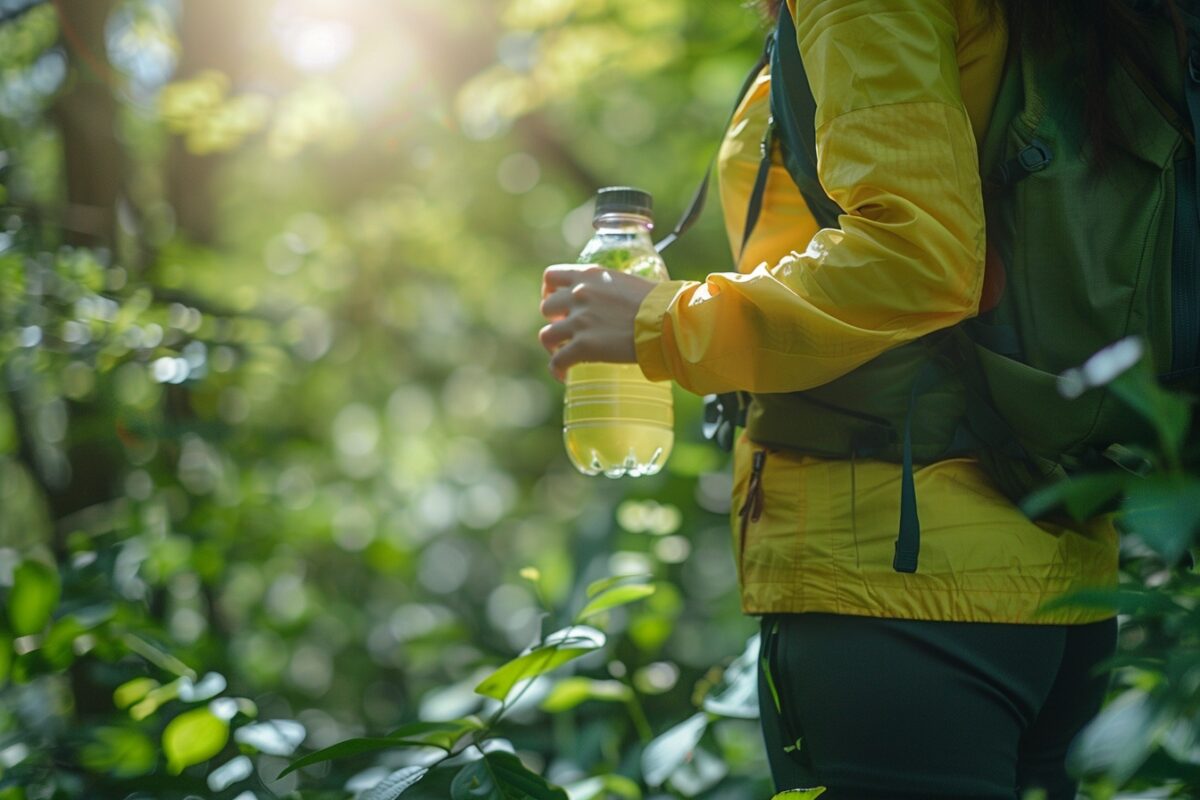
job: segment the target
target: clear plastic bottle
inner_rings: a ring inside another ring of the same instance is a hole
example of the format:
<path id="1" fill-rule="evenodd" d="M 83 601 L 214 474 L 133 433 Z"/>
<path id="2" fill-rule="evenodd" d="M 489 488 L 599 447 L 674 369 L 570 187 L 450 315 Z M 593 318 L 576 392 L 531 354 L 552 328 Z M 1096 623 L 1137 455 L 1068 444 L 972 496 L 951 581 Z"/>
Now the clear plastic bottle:
<path id="1" fill-rule="evenodd" d="M 638 364 L 579 363 L 567 370 L 564 409 L 564 441 L 571 463 L 584 474 L 612 477 L 652 475 L 661 470 L 673 446 L 673 401 L 670 381 L 653 382 L 645 378 Z M 596 233 L 580 254 L 579 263 L 593 263 L 656 281 L 667 280 L 666 266 L 651 242 L 652 202 L 650 194 L 630 187 L 608 187 L 598 192 L 593 223 Z"/>

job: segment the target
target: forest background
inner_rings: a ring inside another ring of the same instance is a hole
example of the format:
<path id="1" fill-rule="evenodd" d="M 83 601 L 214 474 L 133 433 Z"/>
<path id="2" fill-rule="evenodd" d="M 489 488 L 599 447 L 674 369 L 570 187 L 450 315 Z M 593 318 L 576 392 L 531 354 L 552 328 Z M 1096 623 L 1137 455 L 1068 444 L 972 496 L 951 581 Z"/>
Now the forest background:
<path id="1" fill-rule="evenodd" d="M 661 229 L 681 212 L 714 151 L 738 86 L 762 46 L 762 19 L 739 3 L 672 0 L 400 0 L 0 0 L 0 708 L 0 800 L 67 798 L 566 798 L 767 798 L 772 794 L 755 718 L 756 622 L 739 614 L 728 532 L 730 473 L 726 455 L 700 437 L 700 400 L 676 391 L 676 449 L 662 475 L 616 481 L 579 476 L 567 463 L 561 443 L 560 394 L 535 339 L 541 267 L 573 258 L 590 233 L 590 197 L 599 186 L 632 183 L 653 192 Z M 1160 391 L 1136 367 L 1117 376 L 1132 407 L 1156 420 L 1162 437 L 1151 476 L 1098 476 L 1037 500 L 1083 515 L 1116 498 L 1130 520 L 1124 587 L 1075 600 L 1120 609 L 1125 626 L 1113 700 L 1073 757 L 1095 797 L 1195 797 L 1200 786 L 1200 621 L 1195 576 L 1181 568 L 1200 522 L 1194 455 L 1180 451 L 1191 405 Z M 668 259 L 674 278 L 697 278 L 730 265 L 719 215 L 711 211 Z"/>

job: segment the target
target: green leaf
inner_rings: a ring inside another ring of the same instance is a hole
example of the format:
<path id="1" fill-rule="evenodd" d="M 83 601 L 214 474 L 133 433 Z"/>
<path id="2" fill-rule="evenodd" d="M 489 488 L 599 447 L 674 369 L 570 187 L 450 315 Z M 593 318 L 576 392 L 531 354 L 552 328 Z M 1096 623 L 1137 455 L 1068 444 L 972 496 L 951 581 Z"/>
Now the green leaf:
<path id="1" fill-rule="evenodd" d="M 14 580 L 9 596 L 9 618 L 14 635 L 18 637 L 38 633 L 44 629 L 60 599 L 61 583 L 57 569 L 41 562 L 32 560 L 21 563 L 14 572 Z"/>
<path id="2" fill-rule="evenodd" d="M 474 691 L 481 695 L 503 701 L 518 682 L 545 674 L 574 659 L 591 652 L 594 648 L 545 647 L 535 650 L 506 663 L 478 684 Z"/>
<path id="3" fill-rule="evenodd" d="M 73 663 L 76 657 L 74 647 L 76 638 L 86 633 L 86 628 L 72 615 L 68 615 L 57 620 L 51 625 L 42 642 L 42 653 L 47 663 L 55 670 L 65 670 Z"/>
<path id="4" fill-rule="evenodd" d="M 185 712 L 172 720 L 163 731 L 162 738 L 163 749 L 167 756 L 169 771 L 177 775 L 188 767 L 208 760 L 220 752 L 226 744 L 229 734 L 229 724 L 215 715 L 206 707 Z"/>
<path id="5" fill-rule="evenodd" d="M 1166 390 L 1158 383 L 1148 359 L 1143 358 L 1134 368 L 1123 373 L 1113 381 L 1110 388 L 1118 397 L 1153 425 L 1159 437 L 1160 445 L 1172 462 L 1176 461 L 1186 435 L 1191 415 L 1191 406 L 1182 395 Z"/>
<path id="6" fill-rule="evenodd" d="M 588 585 L 586 594 L 589 599 L 619 584 L 631 581 L 639 581 L 646 580 L 652 577 L 650 574 L 634 574 L 632 575 L 621 575 L 611 576 L 597 580 Z"/>
<path id="7" fill-rule="evenodd" d="M 525 767 L 515 755 L 501 751 L 494 751 L 464 767 L 455 777 L 451 785 L 451 800 L 569 800 L 565 790 L 550 784 L 543 778 Z"/>
<path id="8" fill-rule="evenodd" d="M 1151 478 L 1135 483 L 1130 489 L 1122 508 L 1124 514 L 1120 521 L 1122 529 L 1137 536 L 1148 546 L 1157 552 L 1169 564 L 1175 564 L 1191 544 L 1200 528 L 1200 479 L 1192 476 L 1172 475 Z"/>
<path id="9" fill-rule="evenodd" d="M 698 713 L 671 728 L 650 742 L 642 752 L 641 761 L 643 776 L 648 785 L 657 787 L 664 783 L 671 774 L 691 758 L 709 723 L 709 717 L 704 713 Z"/>
<path id="10" fill-rule="evenodd" d="M 290 757 L 304 740 L 307 734 L 305 727 L 295 720 L 279 719 L 250 724 L 238 728 L 234 733 L 234 738 L 239 744 L 254 748 L 258 752 L 281 757 Z"/>
<path id="11" fill-rule="evenodd" d="M 1182 610 L 1168 594 L 1159 590 L 1128 587 L 1087 589 L 1075 591 L 1048 601 L 1039 608 L 1039 614 L 1066 608 L 1104 610 L 1124 614 L 1135 614 L 1147 612 L 1158 613 L 1168 613 Z"/>
<path id="12" fill-rule="evenodd" d="M 621 775 L 612 774 L 604 776 L 604 787 L 609 793 L 618 795 L 626 800 L 641 800 L 642 794 L 640 787 L 633 780 Z"/>
<path id="13" fill-rule="evenodd" d="M 209 773 L 206 780 L 210 789 L 216 792 L 220 792 L 232 785 L 248 778 L 253 774 L 253 763 L 245 754 L 234 758 Z"/>
<path id="14" fill-rule="evenodd" d="M 1127 690 L 1104 708 L 1076 738 L 1068 755 L 1068 767 L 1073 773 L 1087 775 L 1104 774 L 1122 784 L 1133 775 L 1149 755 L 1158 736 L 1164 728 L 1163 715 L 1156 709 L 1150 696 L 1141 690 Z"/>
<path id="15" fill-rule="evenodd" d="M 373 787 L 360 795 L 358 800 L 394 800 L 409 788 L 421 780 L 428 773 L 428 768 L 421 766 L 407 766 L 394 771 Z"/>
<path id="16" fill-rule="evenodd" d="M 1020 504 L 1022 511 L 1031 518 L 1036 519 L 1060 507 L 1064 507 L 1068 514 L 1078 522 L 1092 517 L 1106 505 L 1122 494 L 1127 485 L 1140 479 L 1126 472 L 1115 471 L 1095 474 L 1083 475 L 1059 481 L 1034 492 L 1022 500 Z"/>
<path id="17" fill-rule="evenodd" d="M 732 718 L 757 719 L 759 715 L 757 690 L 760 648 L 760 637 L 756 634 L 747 639 L 747 644 L 741 655 L 730 664 L 724 671 L 719 682 L 709 692 L 702 702 L 703 709 L 710 713 Z"/>
<path id="18" fill-rule="evenodd" d="M 700 796 L 718 784 L 729 772 L 729 765 L 721 758 L 713 754 L 703 747 L 697 746 L 689 759 L 671 773 L 669 779 L 669 787 L 685 797 L 691 798 Z"/>
<path id="19" fill-rule="evenodd" d="M 432 746 L 449 752 L 463 736 L 471 732 L 481 730 L 485 727 L 482 721 L 472 716 L 452 720 L 437 722 L 420 722 L 408 724 L 390 732 L 387 738 L 400 741 L 408 745 Z"/>
<path id="20" fill-rule="evenodd" d="M 504 664 L 475 687 L 475 693 L 503 701 L 518 682 L 545 674 L 568 662 L 603 646 L 606 637 L 600 631 L 584 626 L 571 626 L 548 636 L 543 645 Z"/>
<path id="21" fill-rule="evenodd" d="M 597 614 L 619 606 L 628 604 L 652 595 L 655 591 L 655 586 L 647 584 L 635 584 L 617 587 L 607 591 L 595 597 L 574 617 L 580 621 Z"/>
<path id="22" fill-rule="evenodd" d="M 6 632 L 0 631 L 0 689 L 7 685 L 10 675 L 14 657 L 13 644 L 13 638 Z"/>
<path id="23" fill-rule="evenodd" d="M 365 753 L 405 746 L 409 746 L 394 739 L 378 737 L 374 738 L 356 738 L 343 741 L 305 756 L 290 763 L 276 778 L 281 778 L 298 769 L 320 762 L 345 758 Z"/>
<path id="24" fill-rule="evenodd" d="M 632 696 L 632 691 L 627 685 L 614 680 L 597 680 L 584 677 L 569 677 L 558 682 L 540 705 L 542 709 L 553 714 L 569 710 L 588 700 L 596 700 L 616 702 L 627 702 Z"/>
<path id="25" fill-rule="evenodd" d="M 93 772 L 106 773 L 118 778 L 131 778 L 147 774 L 154 768 L 157 755 L 153 742 L 144 734 L 136 729 L 117 727 L 100 727 L 90 732 L 90 740 L 81 747 L 79 754 L 80 763 Z"/>
<path id="26" fill-rule="evenodd" d="M 571 800 L 606 800 L 614 795 L 625 800 L 641 800 L 642 796 L 641 790 L 637 783 L 624 776 L 615 774 L 608 774 L 584 779 L 564 788 Z"/>
<path id="27" fill-rule="evenodd" d="M 138 677 L 124 683 L 115 689 L 113 695 L 114 703 L 118 709 L 124 709 L 129 707 L 145 698 L 148 693 L 160 686 L 159 682 L 149 677 Z"/>
<path id="28" fill-rule="evenodd" d="M 181 678 L 167 684 L 150 690 L 145 697 L 130 707 L 129 713 L 133 720 L 143 720 L 157 711 L 160 707 L 178 696 Z"/>
<path id="29" fill-rule="evenodd" d="M 483 723 L 474 716 L 443 722 L 420 722 L 407 725 L 395 730 L 386 737 L 363 738 L 349 739 L 305 756 L 292 762 L 279 774 L 280 778 L 297 769 L 325 761 L 340 759 L 375 751 L 405 747 L 433 746 L 448 752 L 465 734 L 484 728 Z"/>
<path id="30" fill-rule="evenodd" d="M 794 789 L 781 792 L 773 796 L 772 800 L 814 800 L 827 791 L 825 786 L 805 789 Z"/>

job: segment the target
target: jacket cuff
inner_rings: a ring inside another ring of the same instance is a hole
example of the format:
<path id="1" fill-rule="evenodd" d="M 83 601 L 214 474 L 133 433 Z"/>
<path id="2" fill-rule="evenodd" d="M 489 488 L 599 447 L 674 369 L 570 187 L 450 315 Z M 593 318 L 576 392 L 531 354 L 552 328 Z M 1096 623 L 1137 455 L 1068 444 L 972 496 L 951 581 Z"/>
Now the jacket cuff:
<path id="1" fill-rule="evenodd" d="M 672 379 L 666 352 L 669 336 L 665 331 L 668 314 L 678 294 L 685 288 L 695 282 L 687 281 L 665 281 L 656 285 L 641 302 L 635 319 L 634 336 L 637 361 L 644 375 L 651 380 L 657 381 Z"/>

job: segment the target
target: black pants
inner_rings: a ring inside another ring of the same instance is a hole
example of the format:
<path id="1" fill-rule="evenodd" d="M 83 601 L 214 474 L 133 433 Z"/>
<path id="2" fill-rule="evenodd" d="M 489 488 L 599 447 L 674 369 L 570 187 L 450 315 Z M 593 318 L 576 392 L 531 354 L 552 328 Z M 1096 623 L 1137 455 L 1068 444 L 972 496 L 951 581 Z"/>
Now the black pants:
<path id="1" fill-rule="evenodd" d="M 960 800 L 1013 800 L 1034 787 L 1044 789 L 1048 800 L 1074 800 L 1077 784 L 1067 773 L 1064 761 L 1070 741 L 1101 707 L 1108 681 L 1093 668 L 1115 650 L 1116 620 L 1076 626 L 924 622 L 823 614 L 771 615 L 763 618 L 760 669 L 760 705 L 769 761 L 777 790 L 828 786 L 822 800 L 907 800 L 941 798 Z"/>

